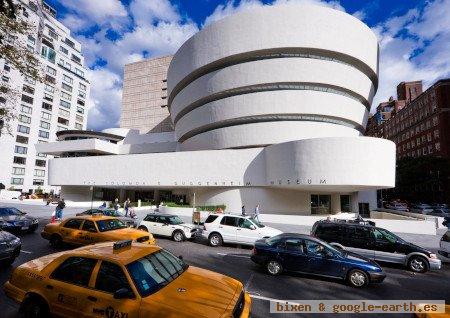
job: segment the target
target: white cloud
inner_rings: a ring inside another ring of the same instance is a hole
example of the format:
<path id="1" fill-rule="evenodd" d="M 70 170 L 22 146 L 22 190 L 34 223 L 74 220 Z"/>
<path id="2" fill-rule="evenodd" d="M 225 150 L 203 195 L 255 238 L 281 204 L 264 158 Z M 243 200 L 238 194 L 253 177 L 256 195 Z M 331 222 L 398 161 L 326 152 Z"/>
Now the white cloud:
<path id="1" fill-rule="evenodd" d="M 103 0 L 99 1 L 87 0 L 61 0 L 62 5 L 71 12 L 64 17 L 62 23 L 75 32 L 80 31 L 96 25 L 101 26 L 108 25 L 114 29 L 120 29 L 128 20 L 128 14 L 126 9 L 120 1 L 121 0 Z"/>
<path id="2" fill-rule="evenodd" d="M 136 24 L 139 25 L 148 25 L 152 24 L 157 21 L 174 22 L 178 22 L 180 18 L 176 8 L 167 0 L 134 0 L 130 5 L 130 11 Z"/>
<path id="3" fill-rule="evenodd" d="M 401 16 L 393 17 L 371 29 L 377 34 L 380 44 L 380 53 L 379 88 L 372 105 L 372 110 L 381 102 L 386 100 L 391 96 L 396 96 L 396 85 L 402 81 L 423 80 L 424 90 L 440 78 L 450 76 L 450 61 L 448 52 L 450 52 L 450 0 L 438 0 L 433 2 L 428 2 L 422 10 L 413 9 Z"/>

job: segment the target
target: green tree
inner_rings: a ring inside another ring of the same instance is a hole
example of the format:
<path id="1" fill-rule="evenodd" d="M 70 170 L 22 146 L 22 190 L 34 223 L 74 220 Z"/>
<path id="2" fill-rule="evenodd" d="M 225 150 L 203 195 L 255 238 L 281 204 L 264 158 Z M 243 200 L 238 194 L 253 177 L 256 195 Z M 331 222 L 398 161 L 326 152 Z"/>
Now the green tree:
<path id="1" fill-rule="evenodd" d="M 25 77 L 33 81 L 44 82 L 44 78 L 38 52 L 28 48 L 27 43 L 28 36 L 36 37 L 39 26 L 23 18 L 22 13 L 22 7 L 20 3 L 12 0 L 0 0 L 0 60 L 4 60 L 11 70 L 15 70 Z M 16 107 L 21 93 L 20 88 L 16 87 L 9 81 L 0 80 L 0 135 L 6 132 L 11 134 L 11 121 L 15 119 L 16 115 Z M 39 1 L 35 3 L 37 10 L 42 10 Z M 0 76 L 3 80 L 4 69 L 0 71 Z"/>

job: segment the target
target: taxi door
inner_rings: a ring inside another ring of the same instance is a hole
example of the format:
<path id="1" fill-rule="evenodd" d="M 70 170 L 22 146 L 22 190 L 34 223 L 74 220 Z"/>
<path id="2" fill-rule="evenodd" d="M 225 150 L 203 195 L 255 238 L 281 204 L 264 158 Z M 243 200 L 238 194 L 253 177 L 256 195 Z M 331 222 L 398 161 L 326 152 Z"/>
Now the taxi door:
<path id="1" fill-rule="evenodd" d="M 44 286 L 44 293 L 50 304 L 50 310 L 53 315 L 68 317 L 85 317 L 85 313 L 87 309 L 88 301 L 87 297 L 90 293 L 89 284 L 94 269 L 97 263 L 96 259 L 73 256 L 68 258 L 64 261 L 51 273 Z"/>
<path id="2" fill-rule="evenodd" d="M 88 317 L 100 317 L 138 318 L 141 300 L 136 290 L 132 287 L 132 283 L 125 274 L 125 270 L 121 265 L 107 261 L 103 261 L 96 267 L 95 271 L 92 290 L 91 288 L 85 315 Z"/>
<path id="3" fill-rule="evenodd" d="M 76 238 L 75 238 L 78 244 L 86 245 L 89 244 L 93 244 L 97 242 L 98 240 L 98 232 L 94 221 L 88 220 L 84 220 L 80 230 L 78 232 L 77 230 Z"/>
<path id="4" fill-rule="evenodd" d="M 59 233 L 60 233 L 62 238 L 64 242 L 69 243 L 79 244 L 78 241 L 79 241 L 77 237 L 79 234 L 79 230 L 83 221 L 83 219 L 75 218 L 67 220 L 63 225 L 61 225 Z"/>

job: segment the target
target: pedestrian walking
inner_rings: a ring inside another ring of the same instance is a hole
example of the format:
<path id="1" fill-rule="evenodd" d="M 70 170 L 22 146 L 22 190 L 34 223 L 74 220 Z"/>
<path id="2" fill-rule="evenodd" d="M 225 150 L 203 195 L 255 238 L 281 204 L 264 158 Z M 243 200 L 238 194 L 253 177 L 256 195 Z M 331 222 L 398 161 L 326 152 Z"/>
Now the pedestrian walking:
<path id="1" fill-rule="evenodd" d="M 125 217 L 129 216 L 128 215 L 129 210 L 131 202 L 129 198 L 127 198 L 127 199 L 124 203 Z"/>
<path id="2" fill-rule="evenodd" d="M 97 209 L 101 210 L 105 210 L 107 206 L 106 202 L 102 202 L 104 203 L 98 207 L 100 208 Z"/>
<path id="3" fill-rule="evenodd" d="M 65 201 L 66 200 L 62 199 L 58 202 L 56 209 L 56 219 L 58 220 L 62 220 L 63 210 L 65 207 L 66 206 Z"/>
<path id="4" fill-rule="evenodd" d="M 117 197 L 114 202 L 113 207 L 116 212 L 118 212 L 119 206 L 120 208 L 119 200 Z"/>
<path id="5" fill-rule="evenodd" d="M 246 216 L 245 205 L 243 205 L 241 209 L 242 212 L 242 216 Z"/>
<path id="6" fill-rule="evenodd" d="M 254 219 L 259 220 L 257 221 L 261 221 L 259 219 L 260 207 L 258 203 L 255 207 L 254 212 Z"/>

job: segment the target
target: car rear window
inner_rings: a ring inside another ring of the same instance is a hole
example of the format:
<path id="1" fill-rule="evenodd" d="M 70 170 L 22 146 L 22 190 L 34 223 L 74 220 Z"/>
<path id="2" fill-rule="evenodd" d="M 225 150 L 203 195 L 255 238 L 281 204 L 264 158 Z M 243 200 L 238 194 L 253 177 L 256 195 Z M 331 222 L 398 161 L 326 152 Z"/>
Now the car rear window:
<path id="1" fill-rule="evenodd" d="M 211 223 L 219 217 L 216 215 L 209 215 L 205 221 L 205 223 Z"/>
<path id="2" fill-rule="evenodd" d="M 226 216 L 224 216 L 221 221 L 220 224 L 230 226 L 237 226 L 237 222 L 238 218 L 234 217 Z"/>

